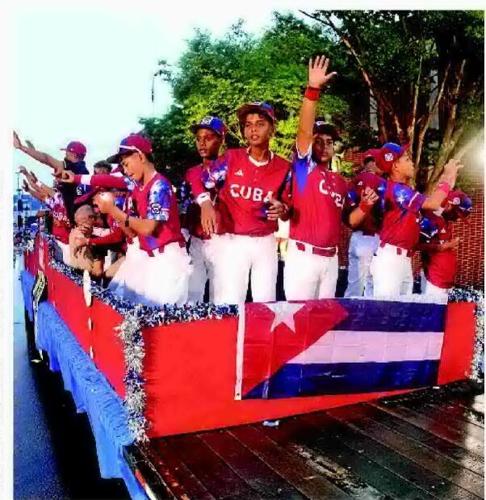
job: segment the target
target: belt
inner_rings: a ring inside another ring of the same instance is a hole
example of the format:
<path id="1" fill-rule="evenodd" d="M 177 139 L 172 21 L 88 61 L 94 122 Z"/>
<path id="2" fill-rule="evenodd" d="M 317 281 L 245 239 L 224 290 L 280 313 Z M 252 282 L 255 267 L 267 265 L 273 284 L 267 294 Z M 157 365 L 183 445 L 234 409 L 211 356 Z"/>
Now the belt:
<path id="1" fill-rule="evenodd" d="M 414 253 L 414 251 L 401 248 L 394 245 L 389 244 L 381 242 L 380 243 L 380 247 L 384 247 L 387 245 L 395 249 L 398 256 L 403 254 L 407 256 L 408 257 L 412 257 Z"/>
<path id="2" fill-rule="evenodd" d="M 377 233 L 378 232 L 372 231 L 361 230 L 362 234 L 366 236 L 375 236 Z"/>
<path id="3" fill-rule="evenodd" d="M 178 243 L 181 248 L 185 248 L 186 246 L 185 242 L 179 241 L 175 241 L 177 242 L 169 242 L 161 247 L 158 248 L 153 250 L 147 250 L 143 249 L 150 257 L 154 257 L 155 253 L 163 253 L 165 249 L 166 246 L 172 243 Z"/>
<path id="4" fill-rule="evenodd" d="M 296 242 L 296 248 L 301 251 L 305 252 L 308 249 L 310 249 L 311 253 L 317 255 L 329 257 L 334 257 L 337 253 L 337 247 L 330 247 L 326 248 L 313 246 L 302 242 Z"/>

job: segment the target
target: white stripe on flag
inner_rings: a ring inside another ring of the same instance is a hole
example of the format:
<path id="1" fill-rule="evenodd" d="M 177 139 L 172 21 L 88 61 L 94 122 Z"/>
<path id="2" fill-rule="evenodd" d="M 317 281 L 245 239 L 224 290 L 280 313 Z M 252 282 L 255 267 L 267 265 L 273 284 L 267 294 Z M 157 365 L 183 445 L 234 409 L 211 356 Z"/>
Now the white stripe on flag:
<path id="1" fill-rule="evenodd" d="M 238 305 L 238 327 L 237 334 L 236 367 L 235 399 L 236 400 L 241 400 L 242 395 L 241 393 L 242 389 L 243 369 L 244 342 L 245 336 L 245 304 L 243 303 Z"/>
<path id="2" fill-rule="evenodd" d="M 336 363 L 383 362 L 433 360 L 440 359 L 443 340 L 443 332 L 386 332 L 364 331 L 341 331 L 335 330 L 327 333 L 306 350 L 288 362 L 293 364 Z"/>

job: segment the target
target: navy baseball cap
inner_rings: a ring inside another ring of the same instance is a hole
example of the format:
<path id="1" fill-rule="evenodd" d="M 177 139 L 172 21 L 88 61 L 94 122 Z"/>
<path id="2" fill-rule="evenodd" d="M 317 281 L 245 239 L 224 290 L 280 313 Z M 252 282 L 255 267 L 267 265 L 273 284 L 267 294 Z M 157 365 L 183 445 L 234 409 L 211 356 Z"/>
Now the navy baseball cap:
<path id="1" fill-rule="evenodd" d="M 191 126 L 190 129 L 195 135 L 200 128 L 211 130 L 222 137 L 226 134 L 226 127 L 223 121 L 219 118 L 215 116 L 205 116 L 200 122 Z"/>
<path id="2" fill-rule="evenodd" d="M 139 134 L 132 134 L 122 140 L 119 146 L 118 152 L 105 160 L 109 163 L 120 163 L 123 156 L 137 152 L 147 155 L 152 153 L 152 145 L 150 140 L 143 136 Z"/>
<path id="3" fill-rule="evenodd" d="M 247 103 L 241 106 L 237 111 L 238 121 L 242 124 L 248 114 L 253 113 L 257 113 L 265 116 L 274 124 L 276 120 L 275 113 L 273 107 L 269 103 L 261 101 L 254 101 L 256 102 Z"/>

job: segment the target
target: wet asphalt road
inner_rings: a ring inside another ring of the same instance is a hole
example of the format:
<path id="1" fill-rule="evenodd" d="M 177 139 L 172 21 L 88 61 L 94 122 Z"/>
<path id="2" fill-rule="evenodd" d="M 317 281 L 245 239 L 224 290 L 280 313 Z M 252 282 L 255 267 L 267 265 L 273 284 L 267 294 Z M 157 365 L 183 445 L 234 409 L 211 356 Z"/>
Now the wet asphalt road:
<path id="1" fill-rule="evenodd" d="M 122 480 L 104 480 L 100 478 L 94 441 L 86 414 L 77 414 L 70 393 L 64 391 L 60 374 L 51 373 L 45 366 L 32 364 L 28 361 L 24 321 L 23 302 L 20 283 L 16 278 L 14 286 L 14 462 L 14 498 L 19 499 L 97 499 L 128 498 L 127 491 Z"/>

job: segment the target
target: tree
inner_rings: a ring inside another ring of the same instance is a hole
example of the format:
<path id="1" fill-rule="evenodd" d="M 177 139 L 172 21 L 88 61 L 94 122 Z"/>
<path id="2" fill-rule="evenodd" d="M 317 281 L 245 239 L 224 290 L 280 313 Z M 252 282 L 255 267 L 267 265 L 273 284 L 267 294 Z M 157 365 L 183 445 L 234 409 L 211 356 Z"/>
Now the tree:
<path id="1" fill-rule="evenodd" d="M 358 69 L 375 102 L 380 142 L 393 141 L 410 142 L 420 184 L 431 186 L 436 182 L 446 161 L 454 155 L 462 155 L 481 139 L 484 110 L 484 83 L 483 60 L 484 21 L 482 12 L 464 11 L 317 11 L 304 14 L 320 23 L 346 47 L 349 61 Z M 439 115 L 439 134 L 432 127 L 434 118 Z M 430 156 L 424 164 L 424 150 Z M 428 172 L 428 162 L 433 162 L 433 166 Z"/>
<path id="2" fill-rule="evenodd" d="M 272 142 L 273 150 L 286 157 L 290 156 L 295 139 L 302 92 L 305 86 L 308 59 L 323 52 L 331 57 L 333 66 L 340 76 L 340 82 L 325 93 L 320 103 L 319 111 L 328 121 L 335 120 L 345 125 L 350 122 L 350 108 L 344 94 L 346 89 L 363 89 L 356 71 L 343 65 L 343 50 L 317 25 L 311 25 L 290 15 L 274 14 L 273 23 L 260 38 L 252 36 L 245 31 L 243 22 L 236 23 L 222 39 L 214 39 L 206 32 L 198 30 L 188 43 L 188 47 L 175 68 L 170 68 L 165 61 L 160 61 L 158 73 L 171 86 L 175 105 L 162 118 L 146 118 L 141 120 L 146 132 L 155 142 L 158 163 L 169 165 L 175 172 L 186 168 L 193 157 L 193 138 L 188 127 L 208 114 L 219 115 L 229 127 L 228 144 L 233 147 L 243 143 L 234 111 L 245 102 L 260 100 L 268 101 L 274 106 L 278 120 L 277 132 Z"/>

